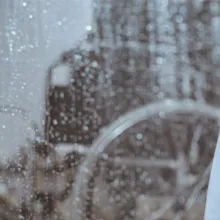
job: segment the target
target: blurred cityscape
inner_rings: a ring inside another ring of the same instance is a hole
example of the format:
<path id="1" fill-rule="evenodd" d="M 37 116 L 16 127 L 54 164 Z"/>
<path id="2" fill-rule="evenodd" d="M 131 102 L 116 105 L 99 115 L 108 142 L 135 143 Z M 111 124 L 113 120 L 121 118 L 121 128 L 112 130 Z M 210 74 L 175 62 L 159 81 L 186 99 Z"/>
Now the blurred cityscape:
<path id="1" fill-rule="evenodd" d="M 17 154 L 8 158 L 1 164 L 0 211 L 0 219 L 8 220 L 21 219 L 30 220 L 58 219 L 62 220 L 79 219 L 119 220 L 123 219 L 152 220 L 196 220 L 203 219 L 207 189 L 213 156 L 219 130 L 217 108 L 219 104 L 219 45 L 220 2 L 202 0 L 193 1 L 185 0 L 179 1 L 169 0 L 94 0 L 92 4 L 92 24 L 86 27 L 86 36 L 74 47 L 67 48 L 57 55 L 55 61 L 50 61 L 45 72 L 43 116 L 43 123 L 36 123 L 23 107 L 3 103 L 0 107 L 0 112 L 6 116 L 20 117 L 22 121 L 27 121 L 28 125 L 25 129 L 26 141 L 25 146 L 20 146 Z M 40 0 L 35 6 L 35 10 L 46 11 L 45 5 Z M 16 53 L 9 58 L 16 60 Z M 9 26 L 11 32 L 16 30 Z M 57 4 L 63 7 L 64 2 Z M 7 33 L 2 33 L 8 38 Z M 9 135 L 13 132 L 9 129 Z"/>

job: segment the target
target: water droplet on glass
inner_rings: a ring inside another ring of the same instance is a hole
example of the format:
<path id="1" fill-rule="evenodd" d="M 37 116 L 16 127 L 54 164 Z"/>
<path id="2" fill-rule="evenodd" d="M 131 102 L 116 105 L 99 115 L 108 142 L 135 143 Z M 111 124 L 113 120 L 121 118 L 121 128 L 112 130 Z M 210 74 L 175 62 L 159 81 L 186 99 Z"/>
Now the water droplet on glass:
<path id="1" fill-rule="evenodd" d="M 84 126 L 83 129 L 86 131 L 88 131 L 88 126 Z"/>
<path id="2" fill-rule="evenodd" d="M 20 215 L 18 216 L 19 218 L 19 220 L 24 220 L 25 219 L 24 216 Z"/>
<path id="3" fill-rule="evenodd" d="M 136 137 L 139 141 L 140 140 L 143 138 L 143 134 L 139 133 L 136 135 Z"/>
<path id="4" fill-rule="evenodd" d="M 86 28 L 87 31 L 91 31 L 92 30 L 92 26 L 88 25 Z"/>
<path id="5" fill-rule="evenodd" d="M 156 61 L 157 61 L 157 65 L 158 63 L 159 65 L 164 63 L 164 60 L 166 60 L 162 57 L 158 57 Z"/>
<path id="6" fill-rule="evenodd" d="M 159 112 L 159 117 L 164 118 L 165 118 L 166 114 L 164 111 L 160 111 L 162 112 Z"/>
<path id="7" fill-rule="evenodd" d="M 14 31 L 11 32 L 12 35 L 16 35 L 16 32 Z"/>
<path id="8" fill-rule="evenodd" d="M 63 24 L 61 23 L 63 22 L 59 21 L 56 23 L 60 26 Z"/>
<path id="9" fill-rule="evenodd" d="M 178 14 L 178 15 L 175 16 L 175 19 L 177 23 L 179 23 L 183 22 L 183 16 Z"/>
<path id="10" fill-rule="evenodd" d="M 53 121 L 54 126 L 55 125 L 59 124 L 58 123 L 58 122 L 55 118 Z"/>

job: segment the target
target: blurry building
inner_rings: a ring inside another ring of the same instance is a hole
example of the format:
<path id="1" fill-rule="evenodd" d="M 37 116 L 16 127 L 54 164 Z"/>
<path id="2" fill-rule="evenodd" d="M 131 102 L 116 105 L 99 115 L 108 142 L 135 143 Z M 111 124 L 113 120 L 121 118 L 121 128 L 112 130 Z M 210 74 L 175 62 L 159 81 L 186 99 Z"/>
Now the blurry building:
<path id="1" fill-rule="evenodd" d="M 218 44 L 218 39 L 215 32 L 219 23 L 219 5 L 217 4 L 214 10 L 210 2 L 204 1 L 196 2 L 182 1 L 178 2 L 153 0 L 124 0 L 120 1 L 114 0 L 94 0 L 93 5 L 93 24 L 90 31 L 90 50 L 82 52 L 80 48 L 71 50 L 62 55 L 59 62 L 69 67 L 70 75 L 69 82 L 65 86 L 52 87 L 46 98 L 50 103 L 48 115 L 52 115 L 51 120 L 46 119 L 46 130 L 52 142 L 84 143 L 89 144 L 98 134 L 100 128 L 110 123 L 131 109 L 159 99 L 169 98 L 176 99 L 190 98 L 201 101 L 216 102 L 215 94 L 218 80 L 218 64 L 216 60 Z"/>
<path id="2" fill-rule="evenodd" d="M 120 1 L 114 0 L 109 1 L 97 0 L 94 3 L 94 10 L 93 29 L 95 38 L 94 43 L 94 48 L 104 59 L 105 66 L 113 69 L 115 74 L 113 78 L 113 85 L 116 89 L 118 103 L 126 99 L 128 103 L 121 107 L 120 114 L 128 109 L 142 104 L 151 101 L 156 98 L 162 98 L 166 97 L 175 98 L 190 98 L 200 100 L 210 100 L 212 95 L 208 95 L 208 87 L 212 86 L 212 90 L 217 90 L 213 87 L 216 83 L 215 75 L 217 70 L 214 64 L 214 57 L 216 57 L 215 47 L 219 45 L 219 41 L 215 32 L 218 30 L 219 18 L 219 4 L 217 3 L 204 0 L 198 1 L 186 1 L 134 0 L 128 1 L 124 0 Z"/>

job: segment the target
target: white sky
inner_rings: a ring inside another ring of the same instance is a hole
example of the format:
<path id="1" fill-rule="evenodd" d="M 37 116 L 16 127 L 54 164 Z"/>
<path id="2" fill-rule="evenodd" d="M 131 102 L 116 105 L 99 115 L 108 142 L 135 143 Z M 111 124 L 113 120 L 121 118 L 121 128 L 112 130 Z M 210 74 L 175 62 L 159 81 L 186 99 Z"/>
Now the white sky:
<path id="1" fill-rule="evenodd" d="M 0 94 L 0 105 L 8 104 L 22 107 L 29 112 L 30 118 L 40 124 L 43 114 L 44 92 L 44 86 L 47 66 L 57 59 L 60 53 L 71 48 L 85 36 L 86 27 L 91 24 L 91 0 L 67 0 L 63 1 L 57 0 L 37 0 L 18 1 L 12 0 L 0 0 Z M 28 135 L 24 132 L 28 124 L 17 117 L 12 117 L 0 114 L 0 153 L 9 155 L 25 138 Z M 13 40 L 11 48 L 9 46 Z M 6 35 L 8 32 L 8 38 Z"/>

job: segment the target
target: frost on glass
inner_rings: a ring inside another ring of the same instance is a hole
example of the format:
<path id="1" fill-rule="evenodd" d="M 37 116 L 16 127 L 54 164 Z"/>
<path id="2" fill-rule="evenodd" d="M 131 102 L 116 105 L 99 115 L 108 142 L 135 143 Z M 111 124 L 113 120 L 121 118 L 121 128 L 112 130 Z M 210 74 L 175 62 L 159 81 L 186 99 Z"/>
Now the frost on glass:
<path id="1" fill-rule="evenodd" d="M 95 0 L 91 2 L 73 0 L 61 1 L 32 1 L 0 1 L 0 9 L 3 27 L 0 31 L 1 38 L 0 107 L 0 124 L 3 131 L 9 127 L 5 115 L 21 118 L 25 124 L 25 147 L 18 147 L 18 152 L 7 157 L 6 163 L 1 165 L 0 206 L 0 219 L 12 220 L 17 219 L 37 220 L 52 219 L 68 220 L 73 219 L 119 220 L 123 219 L 152 220 L 196 220 L 203 219 L 208 183 L 219 127 L 219 45 L 220 4 L 216 1 L 198 0 L 193 1 L 185 0 Z M 43 122 L 37 123 L 32 118 L 33 114 L 24 107 L 15 107 L 25 98 L 36 107 L 33 111 L 43 110 Z M 77 33 L 81 22 L 88 14 L 75 10 L 82 4 L 91 4 L 92 22 L 84 24 L 84 32 L 82 36 Z M 33 94 L 42 91 L 44 102 L 38 103 Z M 35 91 L 40 73 L 44 74 L 44 83 Z M 13 139 L 13 128 L 9 128 L 9 137 Z M 79 40 L 75 46 L 72 38 L 77 36 Z M 26 87 L 32 91 L 26 95 Z M 29 70 L 26 76 L 24 65 Z M 75 12 L 79 18 L 75 22 Z M 1 138 L 6 136 L 2 131 Z M 79 24 L 74 29 L 74 23 Z M 16 126 L 21 127 L 20 121 Z"/>

